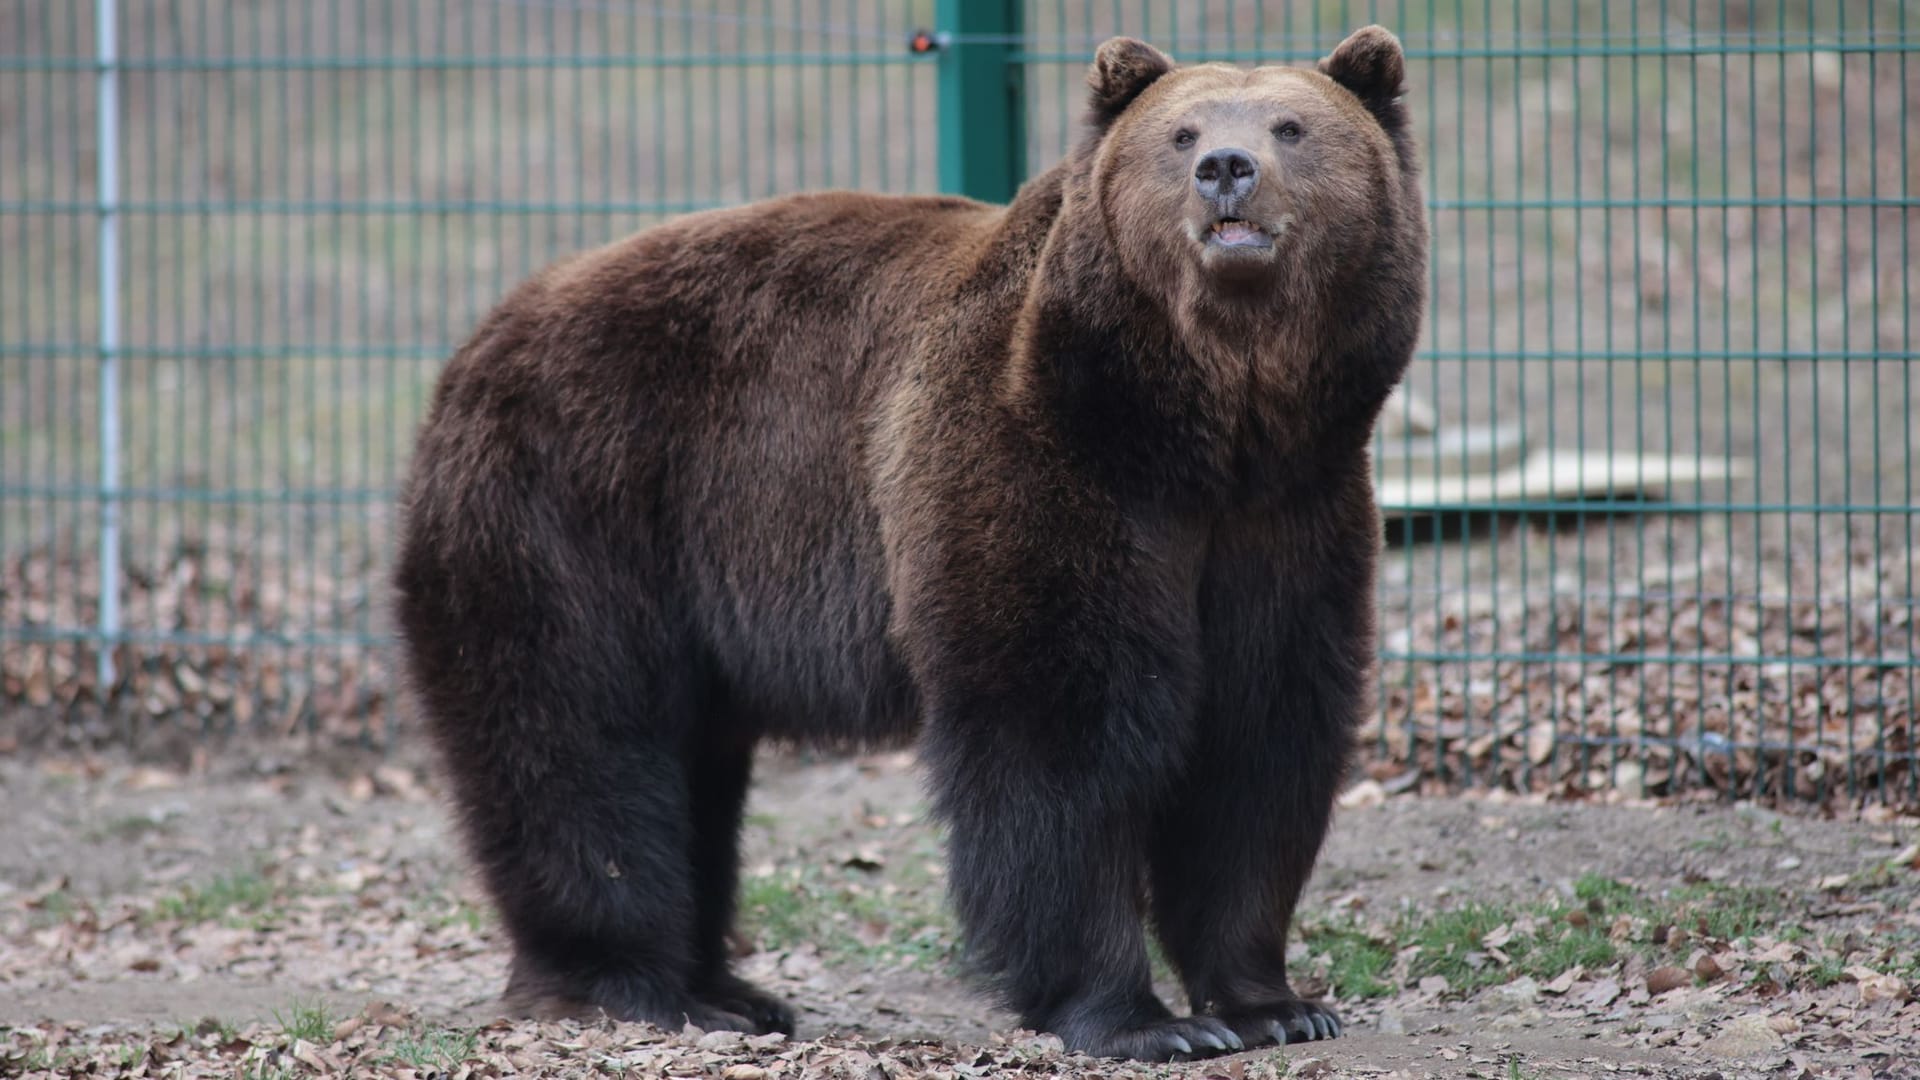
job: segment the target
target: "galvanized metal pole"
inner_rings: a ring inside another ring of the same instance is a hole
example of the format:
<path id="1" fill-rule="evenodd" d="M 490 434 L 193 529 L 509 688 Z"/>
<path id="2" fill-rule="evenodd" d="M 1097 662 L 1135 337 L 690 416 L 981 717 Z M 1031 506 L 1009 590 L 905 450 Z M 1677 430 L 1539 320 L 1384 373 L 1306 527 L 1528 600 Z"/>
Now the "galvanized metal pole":
<path id="1" fill-rule="evenodd" d="M 120 629 L 119 596 L 119 503 L 118 350 L 117 154 L 118 150 L 116 19 L 116 0 L 95 0 L 96 32 L 98 141 L 99 349 L 100 542 L 97 664 L 100 694 L 109 694 L 115 679 L 114 652 Z"/>
<path id="2" fill-rule="evenodd" d="M 935 21 L 942 37 L 939 85 L 939 170 L 941 191 L 993 202 L 1009 202 L 1026 174 L 1024 71 L 1016 56 L 1021 50 L 1023 0 L 939 0 Z"/>

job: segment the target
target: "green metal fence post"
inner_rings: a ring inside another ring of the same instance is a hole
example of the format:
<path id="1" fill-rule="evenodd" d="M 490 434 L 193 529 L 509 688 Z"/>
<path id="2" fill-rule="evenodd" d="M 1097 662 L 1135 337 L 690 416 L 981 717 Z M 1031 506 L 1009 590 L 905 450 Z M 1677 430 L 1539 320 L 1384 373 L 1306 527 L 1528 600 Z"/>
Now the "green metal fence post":
<path id="1" fill-rule="evenodd" d="M 1026 175 L 1024 69 L 1015 61 L 1022 29 L 1022 0 L 939 0 L 935 20 L 942 39 L 939 82 L 939 175 L 941 191 L 993 202 L 1008 202 Z"/>

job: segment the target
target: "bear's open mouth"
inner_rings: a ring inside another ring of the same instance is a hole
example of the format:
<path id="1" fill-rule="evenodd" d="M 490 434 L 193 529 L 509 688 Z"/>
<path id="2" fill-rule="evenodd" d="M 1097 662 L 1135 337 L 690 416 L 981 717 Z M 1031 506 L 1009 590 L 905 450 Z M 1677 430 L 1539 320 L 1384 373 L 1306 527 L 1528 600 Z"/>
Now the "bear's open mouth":
<path id="1" fill-rule="evenodd" d="M 1225 247 L 1244 248 L 1270 248 L 1273 243 L 1273 236 L 1260 226 L 1252 222 L 1232 217 L 1223 217 L 1212 224 L 1206 243 Z"/>

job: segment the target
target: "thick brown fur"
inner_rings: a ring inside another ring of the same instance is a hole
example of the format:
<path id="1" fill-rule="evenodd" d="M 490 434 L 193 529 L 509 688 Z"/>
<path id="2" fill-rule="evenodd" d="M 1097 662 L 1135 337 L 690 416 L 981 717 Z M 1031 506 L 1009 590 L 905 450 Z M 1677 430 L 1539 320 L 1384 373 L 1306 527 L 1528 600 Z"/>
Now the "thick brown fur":
<path id="1" fill-rule="evenodd" d="M 1091 1053 L 1156 1058 L 1337 1033 L 1338 1020 L 1288 986 L 1284 943 L 1369 698 L 1378 539 L 1366 448 L 1374 416 L 1411 357 L 1423 304 L 1426 241 L 1397 40 L 1369 26 L 1312 70 L 1180 67 L 1143 42 L 1106 43 L 1089 73 L 1090 134 L 1003 209 L 952 198 L 814 194 L 684 217 L 549 269 L 506 298 L 446 368 L 406 488 L 397 606 L 407 664 L 476 857 L 515 947 L 508 1006 L 541 1015 L 592 1009 L 666 1024 L 790 1031 L 791 1012 L 727 971 L 741 803 L 756 742 L 919 742 L 937 809 L 951 830 L 952 894 L 974 960 L 1024 1022 Z M 1182 975 L 1194 1016 L 1175 1018 L 1150 989 L 1143 916 Z"/>

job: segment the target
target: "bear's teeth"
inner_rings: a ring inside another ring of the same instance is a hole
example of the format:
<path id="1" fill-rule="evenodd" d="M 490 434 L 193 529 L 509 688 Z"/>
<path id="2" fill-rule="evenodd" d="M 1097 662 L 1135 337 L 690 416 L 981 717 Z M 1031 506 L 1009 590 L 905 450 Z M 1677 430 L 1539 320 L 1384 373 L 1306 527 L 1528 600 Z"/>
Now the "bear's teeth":
<path id="1" fill-rule="evenodd" d="M 1213 231 L 1224 242 L 1235 244 L 1251 241 L 1261 234 L 1263 230 L 1251 222 L 1237 219 L 1224 219 L 1215 223 Z"/>

